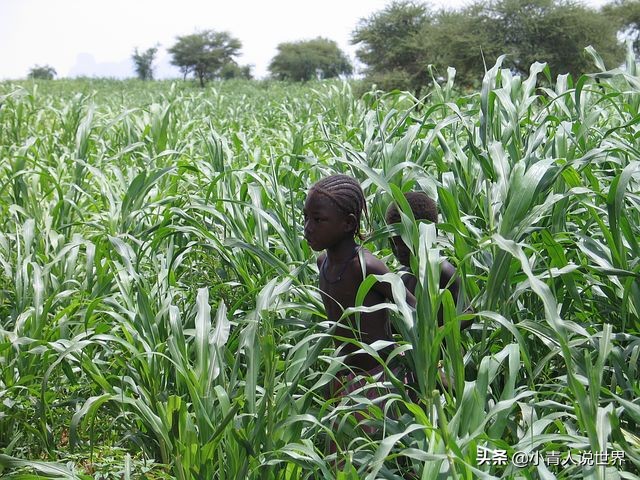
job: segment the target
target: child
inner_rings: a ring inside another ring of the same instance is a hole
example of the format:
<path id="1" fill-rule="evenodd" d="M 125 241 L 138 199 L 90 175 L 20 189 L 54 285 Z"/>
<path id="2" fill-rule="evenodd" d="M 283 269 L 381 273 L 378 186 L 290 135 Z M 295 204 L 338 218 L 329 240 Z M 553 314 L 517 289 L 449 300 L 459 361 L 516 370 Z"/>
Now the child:
<path id="1" fill-rule="evenodd" d="M 416 220 L 427 220 L 433 223 L 437 223 L 438 219 L 437 204 L 425 192 L 407 192 L 405 197 Z M 400 270 L 405 272 L 402 276 L 403 281 L 408 291 L 415 295 L 415 291 L 417 283 L 417 278 L 409 271 L 410 261 L 410 250 L 402 240 L 400 236 L 395 236 L 390 239 L 392 251 L 397 259 L 404 267 Z M 457 303 L 460 286 L 460 280 L 456 273 L 455 269 L 446 259 L 441 263 L 440 282 L 440 289 L 448 288 L 455 302 Z M 400 214 L 396 205 L 393 203 L 388 207 L 385 218 L 386 222 L 389 225 L 401 222 Z M 461 321 L 460 329 L 465 329 L 471 325 L 471 320 Z M 438 318 L 439 325 L 443 325 L 442 311 L 439 311 Z"/>
<path id="2" fill-rule="evenodd" d="M 360 235 L 359 231 L 362 211 L 366 210 L 364 193 L 356 179 L 345 175 L 334 175 L 321 180 L 310 188 L 304 207 L 304 235 L 310 247 L 316 251 L 325 251 L 317 259 L 320 276 L 320 289 L 328 320 L 336 322 L 341 318 L 344 309 L 355 306 L 357 292 L 363 280 L 363 269 L 365 277 L 370 274 L 380 275 L 390 272 L 385 264 L 355 242 L 355 237 Z M 360 313 L 360 322 L 351 322 L 347 319 L 337 326 L 335 335 L 368 344 L 378 340 L 393 341 L 388 312 L 382 309 L 371 313 Z M 346 354 L 345 365 L 346 369 L 345 382 L 352 382 L 357 375 L 374 376 L 384 370 L 375 358 L 365 353 L 353 353 L 361 348 L 345 341 L 342 345 L 341 353 Z M 363 306 L 373 306 L 393 299 L 390 284 L 377 282 L 369 291 L 363 301 Z M 407 293 L 407 302 L 415 307 L 415 297 Z M 387 360 L 381 351 L 382 360 Z M 365 262 L 361 266 L 360 257 Z"/>

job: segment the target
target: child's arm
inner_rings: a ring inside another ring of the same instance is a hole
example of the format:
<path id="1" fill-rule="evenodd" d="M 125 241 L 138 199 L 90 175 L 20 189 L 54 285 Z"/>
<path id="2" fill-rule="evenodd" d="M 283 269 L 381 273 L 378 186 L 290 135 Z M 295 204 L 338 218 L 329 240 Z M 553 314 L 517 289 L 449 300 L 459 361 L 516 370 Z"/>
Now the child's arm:
<path id="1" fill-rule="evenodd" d="M 390 272 L 386 264 L 372 255 L 367 255 L 366 262 L 366 271 L 367 275 L 371 274 L 378 275 L 383 275 Z M 373 287 L 375 290 L 389 300 L 394 300 L 391 285 L 386 282 L 376 282 Z M 414 296 L 410 291 L 405 288 L 406 296 L 406 300 L 409 305 L 414 308 L 416 307 L 416 301 Z"/>

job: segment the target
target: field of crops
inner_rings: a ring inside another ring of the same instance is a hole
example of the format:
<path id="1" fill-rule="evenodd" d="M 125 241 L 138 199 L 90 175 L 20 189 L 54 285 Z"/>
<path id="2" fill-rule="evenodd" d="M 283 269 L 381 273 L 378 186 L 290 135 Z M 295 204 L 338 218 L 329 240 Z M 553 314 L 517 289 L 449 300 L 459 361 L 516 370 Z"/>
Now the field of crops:
<path id="1" fill-rule="evenodd" d="M 640 77 L 630 57 L 625 70 L 605 71 L 595 56 L 593 76 L 548 78 L 540 64 L 533 65 L 528 79 L 516 78 L 498 64 L 486 74 L 481 92 L 457 92 L 452 72 L 422 100 L 403 92 L 354 94 L 349 83 L 293 85 L 265 82 L 211 83 L 204 90 L 187 83 L 87 80 L 0 84 L 0 472 L 8 478 L 344 479 L 640 478 Z M 419 396 L 411 396 L 399 380 L 385 403 L 372 403 L 360 392 L 347 399 L 326 398 L 327 385 L 342 364 L 332 349 L 319 291 L 315 254 L 302 238 L 302 207 L 308 187 L 330 173 L 348 173 L 360 179 L 370 208 L 366 246 L 396 271 L 383 216 L 388 203 L 406 190 L 424 190 L 439 200 L 439 228 L 405 219 L 401 234 L 412 245 L 418 282 L 416 311 L 399 299 L 393 321 L 402 335 L 397 348 L 417 370 Z M 439 258 L 446 256 L 462 275 L 471 314 L 438 287 Z M 440 361 L 451 381 L 444 388 L 437 379 Z M 446 327 L 438 329 L 433 313 L 443 307 Z M 475 322 L 461 334 L 456 325 L 469 317 Z"/>

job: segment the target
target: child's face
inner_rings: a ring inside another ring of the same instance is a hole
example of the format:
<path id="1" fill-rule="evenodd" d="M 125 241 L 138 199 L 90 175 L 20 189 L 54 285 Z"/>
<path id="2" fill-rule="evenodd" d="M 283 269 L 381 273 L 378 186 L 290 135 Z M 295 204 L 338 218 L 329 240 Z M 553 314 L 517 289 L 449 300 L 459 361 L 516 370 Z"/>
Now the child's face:
<path id="1" fill-rule="evenodd" d="M 410 256 L 411 252 L 400 236 L 395 236 L 390 238 L 390 242 L 392 251 L 394 255 L 403 266 L 410 267 Z"/>
<path id="2" fill-rule="evenodd" d="M 344 239 L 349 235 L 353 236 L 353 222 L 351 218 L 343 212 L 328 198 L 324 195 L 311 190 L 307 197 L 304 207 L 304 236 L 311 248 L 315 251 L 321 251 L 332 247 Z"/>

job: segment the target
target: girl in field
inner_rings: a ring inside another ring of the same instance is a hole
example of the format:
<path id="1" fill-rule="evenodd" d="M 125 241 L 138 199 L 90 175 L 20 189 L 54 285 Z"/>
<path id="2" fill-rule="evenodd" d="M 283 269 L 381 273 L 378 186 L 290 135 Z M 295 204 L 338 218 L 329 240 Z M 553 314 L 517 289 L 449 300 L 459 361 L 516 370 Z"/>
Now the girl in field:
<path id="1" fill-rule="evenodd" d="M 355 238 L 360 236 L 360 224 L 362 212 L 366 210 L 364 194 L 357 180 L 345 175 L 334 175 L 321 180 L 310 188 L 304 207 L 304 235 L 310 247 L 316 251 L 322 251 L 317 260 L 320 276 L 319 285 L 328 320 L 338 323 L 344 310 L 356 305 L 356 295 L 364 277 L 370 274 L 380 275 L 390 272 L 385 264 L 357 243 Z M 366 386 L 371 378 L 375 382 L 384 382 L 383 367 L 376 358 L 360 350 L 358 343 L 369 344 L 379 340 L 393 341 L 388 312 L 384 308 L 370 313 L 361 313 L 357 322 L 352 316 L 339 322 L 334 335 L 347 340 L 335 342 L 339 352 L 345 356 L 344 367 L 331 386 L 331 397 L 343 397 Z M 363 301 L 363 306 L 373 306 L 393 300 L 390 284 L 378 282 L 369 291 Z M 360 393 L 373 401 L 380 396 L 376 388 L 366 388 Z M 407 291 L 407 302 L 415 307 L 415 298 Z M 386 363 L 388 351 L 383 350 L 378 353 Z M 372 434 L 376 430 L 364 428 L 365 432 Z"/>

